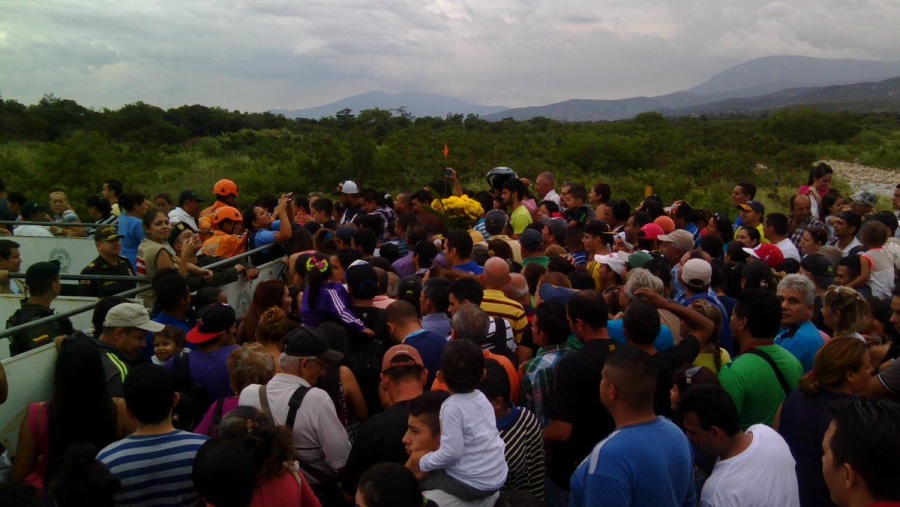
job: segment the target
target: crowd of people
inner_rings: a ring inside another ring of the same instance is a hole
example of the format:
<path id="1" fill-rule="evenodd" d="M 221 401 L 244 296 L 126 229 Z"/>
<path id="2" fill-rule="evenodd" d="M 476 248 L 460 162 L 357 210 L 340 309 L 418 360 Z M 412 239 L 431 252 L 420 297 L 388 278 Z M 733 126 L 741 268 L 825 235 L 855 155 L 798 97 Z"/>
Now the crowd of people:
<path id="1" fill-rule="evenodd" d="M 49 193 L 54 216 L 14 194 L 0 197 L 12 221 L 54 221 L 60 225 L 8 225 L 13 239 L 0 239 L 0 291 L 25 296 L 9 327 L 53 314 L 52 302 L 62 291 L 58 263 L 37 262 L 18 278 L 23 252 L 13 238 L 23 235 L 93 235 L 99 256 L 82 273 L 119 276 L 81 280 L 78 294 L 98 298 L 90 330 L 77 330 L 64 318 L 12 336 L 13 355 L 56 341 L 58 353 L 51 400 L 30 405 L 22 422 L 16 452 L 0 494 L 3 505 L 364 506 L 785 506 L 900 507 L 900 360 L 900 184 L 893 195 L 894 212 L 876 210 L 879 197 L 865 190 L 844 197 L 831 187 L 832 168 L 819 163 L 781 211 L 767 212 L 752 182 L 735 184 L 732 209 L 714 212 L 652 195 L 634 203 L 618 198 L 608 184 L 557 183 L 547 171 L 532 182 L 501 166 L 487 173 L 488 189 L 464 190 L 450 168 L 446 180 L 395 198 L 346 180 L 337 187 L 335 200 L 320 192 L 263 197 L 239 207 L 239 185 L 226 178 L 215 183 L 212 204 L 194 190 L 149 199 L 111 179 L 88 201 L 94 225 L 89 233 L 59 190 Z M 257 281 L 250 307 L 240 319 L 218 286 L 242 278 L 254 281 L 262 264 L 281 257 L 289 267 L 282 278 Z M 475 212 L 454 229 L 436 199 L 441 191 Z M 143 283 L 141 304 L 118 295 Z M 0 372 L 0 395 L 16 384 Z"/>

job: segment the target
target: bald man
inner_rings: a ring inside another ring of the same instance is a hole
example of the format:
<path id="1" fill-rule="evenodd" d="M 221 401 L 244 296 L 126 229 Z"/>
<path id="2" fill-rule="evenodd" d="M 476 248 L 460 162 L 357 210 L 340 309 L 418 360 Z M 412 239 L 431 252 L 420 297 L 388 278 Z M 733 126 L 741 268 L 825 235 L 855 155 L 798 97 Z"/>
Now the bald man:
<path id="1" fill-rule="evenodd" d="M 492 257 L 487 260 L 484 266 L 484 272 L 481 277 L 484 292 L 484 296 L 480 306 L 490 317 L 501 317 L 507 320 L 510 324 L 514 334 L 514 340 L 517 345 L 521 342 L 523 334 L 528 325 L 526 314 L 522 304 L 504 295 L 504 289 L 510 284 L 511 280 L 509 264 L 503 259 L 498 257 Z"/>

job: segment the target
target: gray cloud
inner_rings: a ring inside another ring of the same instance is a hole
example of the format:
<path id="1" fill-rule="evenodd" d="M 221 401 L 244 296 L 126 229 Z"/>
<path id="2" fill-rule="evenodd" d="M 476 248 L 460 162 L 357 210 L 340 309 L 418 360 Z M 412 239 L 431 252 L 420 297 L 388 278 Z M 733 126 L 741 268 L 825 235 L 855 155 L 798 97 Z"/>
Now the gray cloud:
<path id="1" fill-rule="evenodd" d="M 486 104 L 535 105 L 573 98 L 614 98 L 665 93 L 695 85 L 729 66 L 760 56 L 778 54 L 900 60 L 894 28 L 900 20 L 900 4 L 873 0 L 724 1 L 720 0 L 555 0 L 311 0 L 299 2 L 289 0 L 201 1 L 147 0 L 142 3 L 50 0 L 23 2 L 5 0 L 0 25 L 0 94 L 30 104 L 48 92 L 96 107 L 116 107 L 139 100 L 167 107 L 193 102 L 249 110 L 307 107 L 378 88 L 390 92 L 413 90 L 448 94 Z"/>

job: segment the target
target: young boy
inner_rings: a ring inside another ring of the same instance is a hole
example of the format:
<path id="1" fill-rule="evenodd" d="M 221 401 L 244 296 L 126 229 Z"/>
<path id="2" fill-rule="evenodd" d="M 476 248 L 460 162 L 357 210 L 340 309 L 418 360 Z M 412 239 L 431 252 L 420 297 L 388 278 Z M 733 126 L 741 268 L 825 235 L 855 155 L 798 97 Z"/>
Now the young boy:
<path id="1" fill-rule="evenodd" d="M 504 444 L 497 429 L 493 408 L 481 392 L 476 389 L 485 372 L 485 359 L 479 346 L 468 340 L 456 340 L 449 343 L 443 351 L 438 378 L 449 387 L 451 395 L 442 405 L 440 412 L 441 440 L 439 448 L 435 451 L 424 453 L 420 451 L 412 454 L 409 466 L 418 477 L 424 477 L 423 473 L 432 472 L 421 482 L 424 490 L 439 489 L 462 500 L 475 501 L 489 497 L 501 489 L 506 480 L 508 470 L 504 453 Z"/>
<path id="2" fill-rule="evenodd" d="M 590 206 L 585 203 L 587 199 L 587 190 L 582 186 L 577 185 L 572 186 L 567 196 L 567 207 L 564 216 L 567 221 L 570 228 L 584 226 L 587 222 L 596 218 L 595 212 Z"/>
<path id="3" fill-rule="evenodd" d="M 154 355 L 152 359 L 153 364 L 163 365 L 171 358 L 177 355 L 190 352 L 190 349 L 185 350 L 185 333 L 176 327 L 167 325 L 163 330 L 154 335 Z"/>

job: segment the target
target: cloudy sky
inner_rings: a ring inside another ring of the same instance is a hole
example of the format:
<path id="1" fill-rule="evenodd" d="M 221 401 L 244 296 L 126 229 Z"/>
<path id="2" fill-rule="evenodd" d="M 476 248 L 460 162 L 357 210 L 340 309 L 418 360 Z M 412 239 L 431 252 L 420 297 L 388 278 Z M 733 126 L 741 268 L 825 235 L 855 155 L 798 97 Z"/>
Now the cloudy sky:
<path id="1" fill-rule="evenodd" d="M 0 0 L 0 96 L 30 104 L 49 92 L 88 106 L 116 108 L 138 100 L 165 107 L 197 103 L 244 110 L 291 109 L 319 105 L 378 88 L 387 92 L 416 91 L 445 94 L 487 105 L 540 105 L 572 98 L 610 99 L 666 93 L 696 85 L 724 69 L 753 58 L 779 54 L 900 61 L 900 1 L 889 0 L 417 0 Z"/>

